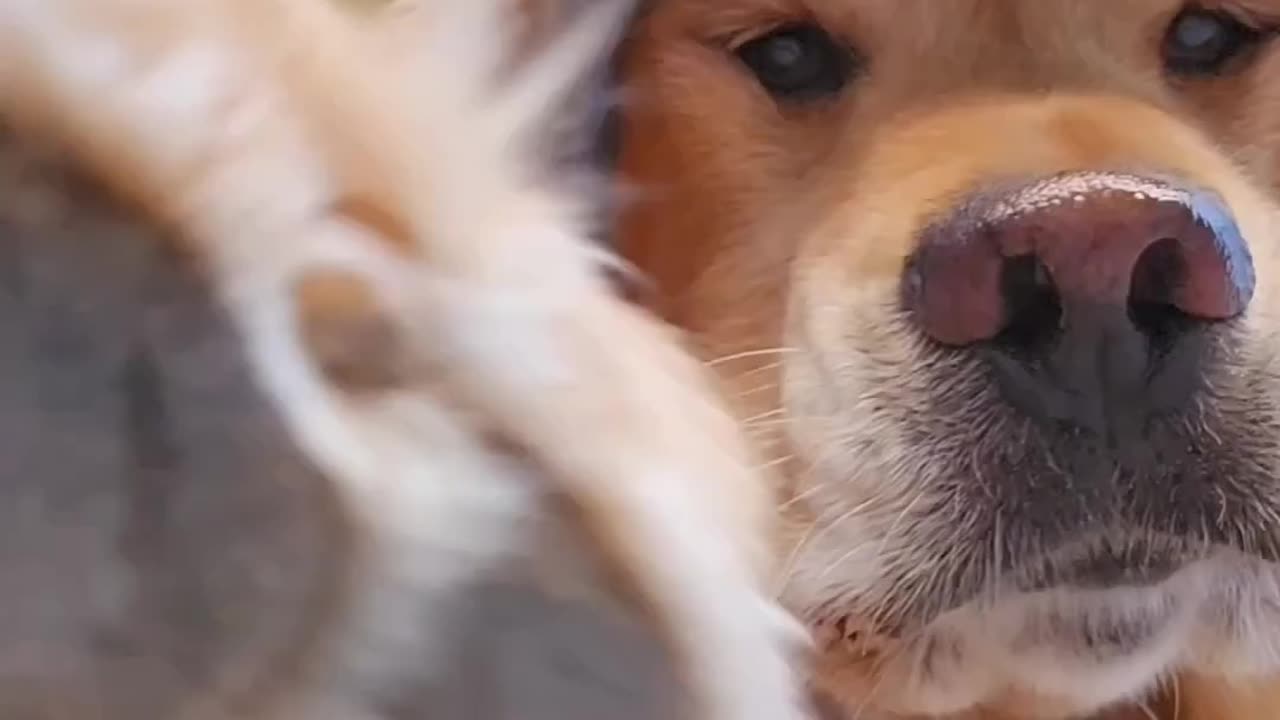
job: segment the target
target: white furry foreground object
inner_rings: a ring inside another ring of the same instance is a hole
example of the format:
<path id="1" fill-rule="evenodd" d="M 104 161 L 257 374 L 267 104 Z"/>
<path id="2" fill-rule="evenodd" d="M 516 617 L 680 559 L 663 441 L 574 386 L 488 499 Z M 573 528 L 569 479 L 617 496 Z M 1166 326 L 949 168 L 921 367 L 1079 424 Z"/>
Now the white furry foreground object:
<path id="1" fill-rule="evenodd" d="M 386 38 L 371 38 L 319 0 L 0 0 L 0 71 L 6 208 L 0 216 L 0 279 L 0 321 L 11 319 L 0 356 L 3 385 L 0 544 L 7 602 L 0 624 L 0 713 L 7 717 L 362 718 L 383 716 L 371 699 L 434 672 L 433 633 L 450 624 L 446 601 L 497 556 L 522 542 L 518 529 L 539 485 L 565 494 L 590 537 L 660 628 L 704 719 L 786 720 L 803 714 L 791 666 L 798 633 L 767 596 L 769 500 L 734 424 L 666 329 L 611 296 L 602 279 L 600 252 L 584 240 L 574 199 L 556 193 L 532 148 L 557 96 L 604 48 L 620 10 L 593 12 L 511 83 L 501 83 L 504 2 L 452 0 L 429 4 L 409 86 L 390 72 Z M 118 363 L 100 423 L 87 421 L 92 392 L 82 389 L 66 413 L 54 379 L 64 361 L 84 365 L 56 382 L 79 382 Z M 84 629 L 133 660 L 107 664 L 113 649 L 54 657 L 61 635 Z M 73 233 L 78 216 L 105 215 L 111 232 Z M 48 328 L 64 328 L 82 349 L 54 354 Z M 105 428 L 129 437 L 96 447 L 76 434 Z M 130 687 L 133 715 L 103 700 L 116 687 Z M 38 145 L 60 160 L 53 171 L 24 154 Z M 83 175 L 86 189 L 57 191 L 67 174 Z M 209 624 L 208 644 L 188 646 L 198 624 Z M 187 647 L 171 667 L 155 647 Z M 81 452 L 92 455 L 78 472 L 63 472 Z M 81 499 L 127 488 L 98 505 Z M 48 197 L 32 189 L 47 170 Z M 119 227 L 145 224 L 143 239 Z"/>

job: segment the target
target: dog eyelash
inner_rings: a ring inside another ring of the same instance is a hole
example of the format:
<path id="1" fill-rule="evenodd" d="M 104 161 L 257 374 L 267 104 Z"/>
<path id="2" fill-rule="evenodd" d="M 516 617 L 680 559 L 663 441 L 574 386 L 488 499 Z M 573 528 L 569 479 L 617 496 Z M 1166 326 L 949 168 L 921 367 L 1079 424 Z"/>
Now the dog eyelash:
<path id="1" fill-rule="evenodd" d="M 1183 9 L 1183 13 L 1189 10 L 1199 10 L 1207 12 L 1221 12 L 1229 14 L 1251 30 L 1262 35 L 1275 35 L 1280 34 L 1280 13 L 1274 10 L 1257 7 L 1253 3 L 1233 2 L 1216 2 L 1203 5 L 1195 4 Z"/>
<path id="2" fill-rule="evenodd" d="M 785 27 L 807 21 L 803 18 L 789 17 L 773 17 L 764 22 L 745 23 L 727 30 L 723 30 L 707 36 L 706 44 L 720 50 L 726 50 L 731 53 L 737 53 L 743 46 L 767 36 Z"/>

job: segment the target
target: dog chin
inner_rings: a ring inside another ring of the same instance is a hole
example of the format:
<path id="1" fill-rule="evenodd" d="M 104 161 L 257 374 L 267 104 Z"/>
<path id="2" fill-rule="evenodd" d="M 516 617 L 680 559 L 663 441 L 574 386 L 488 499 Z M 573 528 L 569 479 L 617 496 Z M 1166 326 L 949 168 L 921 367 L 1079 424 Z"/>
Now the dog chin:
<path id="1" fill-rule="evenodd" d="M 1225 552 L 1189 564 L 1158 581 L 1102 589 L 1061 586 L 1028 592 L 1016 590 L 975 601 L 942 613 L 925 627 L 877 647 L 877 675 L 886 709 L 910 715 L 949 716 L 980 708 L 998 712 L 1001 707 L 1016 707 L 1023 717 L 1030 706 L 1038 709 L 1030 717 L 1054 720 L 1087 716 L 1123 701 L 1142 700 L 1177 671 L 1190 668 L 1213 672 L 1226 662 L 1235 662 L 1238 670 L 1261 673 L 1276 668 L 1276 648 L 1252 646 L 1256 641 L 1240 629 L 1278 622 L 1276 597 L 1252 594 L 1259 583 L 1274 587 L 1280 566 L 1241 558 Z"/>

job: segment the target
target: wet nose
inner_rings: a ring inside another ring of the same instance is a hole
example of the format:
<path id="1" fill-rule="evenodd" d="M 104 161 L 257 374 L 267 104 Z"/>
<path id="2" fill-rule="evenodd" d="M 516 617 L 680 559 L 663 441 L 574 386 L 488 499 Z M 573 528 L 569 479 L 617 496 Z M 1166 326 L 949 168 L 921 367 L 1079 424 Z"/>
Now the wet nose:
<path id="1" fill-rule="evenodd" d="M 1183 375 L 1200 371 L 1194 343 L 1181 342 L 1212 323 L 1231 319 L 1245 311 L 1255 288 L 1254 270 L 1247 245 L 1226 204 L 1216 194 L 1157 179 L 1110 173 L 1078 173 L 1058 176 L 1009 190 L 979 195 L 924 230 L 903 278 L 903 302 L 924 334 L 945 346 L 980 346 L 1021 362 L 1027 382 L 1041 385 L 1035 392 L 1077 396 L 1111 392 L 1119 395 L 1142 396 L 1163 368 L 1178 367 Z"/>

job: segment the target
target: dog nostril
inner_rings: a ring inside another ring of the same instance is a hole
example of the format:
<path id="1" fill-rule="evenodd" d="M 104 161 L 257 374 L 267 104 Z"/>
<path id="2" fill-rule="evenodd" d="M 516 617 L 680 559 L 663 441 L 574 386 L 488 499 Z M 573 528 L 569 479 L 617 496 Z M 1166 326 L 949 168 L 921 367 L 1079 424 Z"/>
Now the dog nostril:
<path id="1" fill-rule="evenodd" d="M 1011 351 L 1031 352 L 1051 341 L 1059 330 L 1062 310 L 1060 299 L 1049 269 L 1039 257 L 1033 254 L 1022 254 L 1003 260 L 1000 275 L 1000 292 L 1004 307 L 1005 325 L 995 339 L 996 343 Z"/>
<path id="2" fill-rule="evenodd" d="M 1170 237 L 1156 241 L 1140 254 L 1133 270 L 1128 306 L 1129 316 L 1136 327 L 1148 336 L 1156 350 L 1167 349 L 1179 336 L 1192 329 L 1197 321 L 1177 306 L 1176 299 L 1180 288 L 1186 287 L 1188 269 L 1185 255 L 1177 238 Z"/>

